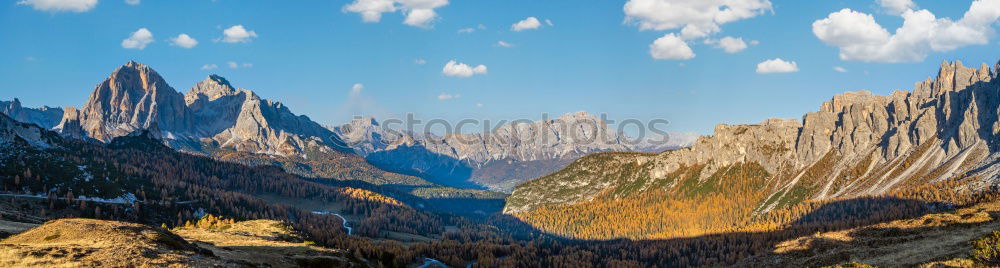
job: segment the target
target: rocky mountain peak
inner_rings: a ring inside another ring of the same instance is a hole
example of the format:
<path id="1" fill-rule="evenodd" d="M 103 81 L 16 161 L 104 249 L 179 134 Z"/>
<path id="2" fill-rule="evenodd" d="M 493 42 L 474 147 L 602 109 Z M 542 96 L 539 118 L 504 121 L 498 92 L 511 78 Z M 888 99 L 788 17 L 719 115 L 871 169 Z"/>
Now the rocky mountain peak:
<path id="1" fill-rule="evenodd" d="M 180 132 L 190 129 L 192 125 L 192 117 L 186 108 L 183 96 L 171 87 L 167 83 L 157 72 L 148 66 L 134 61 L 130 61 L 124 65 L 119 67 L 106 79 L 95 88 L 87 102 L 80 111 L 78 119 L 85 133 L 89 136 L 102 141 L 108 141 L 113 137 L 126 135 L 136 130 L 147 128 L 155 122 L 165 131 Z"/>
<path id="2" fill-rule="evenodd" d="M 220 98 L 228 96 L 233 96 L 241 93 L 231 85 L 224 77 L 215 74 L 211 74 L 202 81 L 198 82 L 195 86 L 191 88 L 185 96 L 185 101 L 187 105 L 190 105 L 203 97 L 209 101 L 213 101 Z"/>

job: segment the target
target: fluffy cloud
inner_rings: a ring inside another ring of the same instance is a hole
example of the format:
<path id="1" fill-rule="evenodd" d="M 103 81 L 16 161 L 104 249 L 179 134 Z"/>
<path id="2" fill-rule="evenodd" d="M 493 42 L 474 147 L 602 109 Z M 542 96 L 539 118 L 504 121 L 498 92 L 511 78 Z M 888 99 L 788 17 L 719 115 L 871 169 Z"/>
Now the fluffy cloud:
<path id="1" fill-rule="evenodd" d="M 125 0 L 125 3 L 129 5 L 138 5 L 140 4 L 140 0 Z"/>
<path id="2" fill-rule="evenodd" d="M 905 11 L 917 8 L 916 5 L 912 0 L 877 0 L 878 4 L 884 9 L 891 14 L 898 15 L 903 14 Z"/>
<path id="3" fill-rule="evenodd" d="M 172 45 L 178 46 L 180 47 L 189 49 L 195 47 L 198 43 L 198 41 L 186 34 L 183 34 L 183 33 L 175 37 L 171 38 L 170 38 Z"/>
<path id="4" fill-rule="evenodd" d="M 752 18 L 771 10 L 772 4 L 767 0 L 701 0 L 697 1 L 681 0 L 629 0 L 623 7 L 626 17 L 626 22 L 638 25 L 641 30 L 672 30 L 681 29 L 682 36 L 687 39 L 704 37 L 720 30 L 720 25 L 744 19 Z"/>
<path id="5" fill-rule="evenodd" d="M 841 60 L 894 63 L 923 61 L 931 51 L 939 52 L 950 51 L 964 46 L 987 44 L 994 34 L 993 26 L 1000 17 L 1000 0 L 975 0 L 962 19 L 956 21 L 946 18 L 938 18 L 928 10 L 907 10 L 900 14 L 904 21 L 902 26 L 891 33 L 875 21 L 872 15 L 845 9 L 830 14 L 827 18 L 815 21 L 812 26 L 814 35 L 825 43 L 839 48 Z"/>
<path id="6" fill-rule="evenodd" d="M 400 10 L 405 15 L 404 24 L 424 28 L 428 28 L 437 15 L 434 9 L 448 5 L 448 0 L 357 0 L 343 7 L 343 12 L 351 12 L 361 14 L 363 21 L 370 23 L 379 22 L 383 13 L 393 13 Z"/>
<path id="7" fill-rule="evenodd" d="M 415 58 L 414 63 L 420 65 L 426 64 L 426 60 L 422 59 L 416 59 Z"/>
<path id="8" fill-rule="evenodd" d="M 443 101 L 449 100 L 456 99 L 460 98 L 462 96 L 459 94 L 453 94 L 455 95 L 445 93 L 441 93 L 437 98 L 438 100 Z"/>
<path id="9" fill-rule="evenodd" d="M 227 43 L 247 43 L 258 37 L 255 31 L 248 30 L 242 25 L 235 25 L 223 30 L 223 37 L 216 41 L 221 41 Z"/>
<path id="10" fill-rule="evenodd" d="M 152 33 L 146 28 L 141 28 L 131 34 L 128 38 L 124 39 L 121 43 L 121 47 L 128 49 L 137 49 L 141 50 L 154 41 Z"/>
<path id="11" fill-rule="evenodd" d="M 756 69 L 756 73 L 760 74 L 779 73 L 787 73 L 798 72 L 799 70 L 797 66 L 797 63 L 793 61 L 789 62 L 783 60 L 779 58 L 769 60 L 762 62 L 758 64 Z"/>
<path id="12" fill-rule="evenodd" d="M 214 64 L 205 64 L 199 69 L 204 70 L 210 70 L 217 69 L 218 67 L 218 65 Z"/>
<path id="13" fill-rule="evenodd" d="M 685 41 L 674 33 L 669 33 L 655 40 L 649 47 L 649 54 L 655 59 L 687 60 L 695 57 L 695 54 Z"/>
<path id="14" fill-rule="evenodd" d="M 718 40 L 708 39 L 704 42 L 707 44 L 713 45 L 714 47 L 722 49 L 726 52 L 731 54 L 739 52 L 745 50 L 748 46 L 746 42 L 741 38 L 736 38 L 728 36 Z M 750 42 L 753 43 L 753 41 Z"/>
<path id="15" fill-rule="evenodd" d="M 511 30 L 516 32 L 520 32 L 520 31 L 537 29 L 541 27 L 541 22 L 535 17 L 529 17 L 516 23 L 511 26 Z"/>
<path id="16" fill-rule="evenodd" d="M 454 59 L 446 63 L 441 72 L 447 76 L 462 77 L 470 77 L 474 75 L 481 74 L 486 74 L 488 70 L 486 66 L 481 64 L 477 66 L 473 67 L 469 65 L 462 63 L 458 63 Z"/>
<path id="17" fill-rule="evenodd" d="M 706 38 L 721 31 L 721 25 L 732 22 L 755 17 L 772 10 L 772 3 L 768 0 L 701 0 L 697 1 L 681 0 L 628 0 L 623 7 L 626 23 L 638 26 L 640 30 L 680 31 L 663 36 L 650 45 L 650 51 L 655 59 L 689 59 L 695 56 L 688 45 L 686 40 Z M 729 52 L 734 53 L 746 48 L 746 43 L 741 40 L 727 40 L 723 46 L 721 39 L 717 46 Z M 663 52 L 673 53 L 654 53 L 654 51 Z"/>
<path id="18" fill-rule="evenodd" d="M 85 12 L 94 8 L 98 2 L 97 0 L 22 0 L 17 2 L 18 5 L 30 5 L 33 9 L 41 11 L 62 12 Z"/>
<path id="19" fill-rule="evenodd" d="M 844 73 L 848 72 L 848 70 L 844 68 L 839 66 L 835 66 L 834 68 L 833 66 L 833 70 L 837 72 Z"/>
<path id="20" fill-rule="evenodd" d="M 497 42 L 498 47 L 499 46 L 508 48 L 513 46 L 513 44 L 508 43 L 504 41 L 501 40 Z"/>

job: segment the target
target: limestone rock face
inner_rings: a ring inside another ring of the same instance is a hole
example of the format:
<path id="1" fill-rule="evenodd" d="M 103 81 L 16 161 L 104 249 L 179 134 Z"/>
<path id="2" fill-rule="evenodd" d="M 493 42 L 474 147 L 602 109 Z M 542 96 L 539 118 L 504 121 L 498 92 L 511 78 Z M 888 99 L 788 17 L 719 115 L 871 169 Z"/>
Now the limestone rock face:
<path id="1" fill-rule="evenodd" d="M 640 155 L 611 155 L 603 164 L 624 163 L 644 163 L 644 168 L 630 173 L 620 181 L 607 181 L 596 168 L 573 165 L 576 169 L 560 171 L 569 174 L 594 174 L 587 176 L 546 176 L 514 190 L 504 211 L 510 213 L 527 211 L 541 205 L 573 203 L 592 199 L 603 190 L 626 181 L 647 181 L 649 185 L 657 185 L 657 180 L 685 166 L 705 165 L 701 172 L 703 179 L 735 163 L 758 163 L 774 178 L 767 187 L 770 192 L 769 200 L 781 200 L 791 192 L 808 193 L 808 199 L 820 199 L 885 193 L 894 189 L 956 178 L 978 177 L 975 184 L 980 186 L 996 184 L 1000 181 L 999 148 L 1000 83 L 996 79 L 998 71 L 984 64 L 978 68 L 965 68 L 961 62 L 944 62 L 935 78 L 916 83 L 912 92 L 897 91 L 885 96 L 879 96 L 867 91 L 849 92 L 837 95 L 822 104 L 817 112 L 808 113 L 799 120 L 768 120 L 757 125 L 717 126 L 714 135 L 700 138 L 693 146 L 652 156 Z M 562 187 L 561 191 L 578 193 L 571 197 L 561 196 L 546 188 Z M 776 203 L 761 203 L 761 210 L 773 209 Z"/>
<path id="2" fill-rule="evenodd" d="M 38 108 L 29 108 L 23 107 L 19 99 L 16 98 L 11 101 L 0 101 L 0 112 L 20 122 L 30 123 L 38 125 L 46 129 L 50 129 L 54 127 L 59 123 L 64 112 L 61 108 L 53 108 L 46 106 Z"/>
<path id="3" fill-rule="evenodd" d="M 185 105 L 183 96 L 168 85 L 162 77 L 148 66 L 131 61 L 116 69 L 106 80 L 99 84 L 91 94 L 88 101 L 80 108 L 79 120 L 84 130 L 90 137 L 106 142 L 115 137 L 126 135 L 137 130 L 148 128 L 155 123 L 164 131 L 183 133 L 191 129 L 194 124 L 192 115 Z"/>
<path id="4" fill-rule="evenodd" d="M 244 152 L 306 158 L 309 153 L 348 152 L 352 150 L 343 144 L 335 134 L 304 116 L 297 116 L 281 103 L 263 99 L 250 90 L 234 88 L 223 76 L 211 75 L 183 95 L 172 88 L 150 67 L 131 61 L 117 69 L 104 81 L 97 86 L 81 110 L 67 109 L 55 130 L 67 136 L 88 137 L 103 141 L 143 130 L 155 131 L 154 135 L 162 137 L 171 147 L 196 152 L 207 149 L 224 148 Z"/>

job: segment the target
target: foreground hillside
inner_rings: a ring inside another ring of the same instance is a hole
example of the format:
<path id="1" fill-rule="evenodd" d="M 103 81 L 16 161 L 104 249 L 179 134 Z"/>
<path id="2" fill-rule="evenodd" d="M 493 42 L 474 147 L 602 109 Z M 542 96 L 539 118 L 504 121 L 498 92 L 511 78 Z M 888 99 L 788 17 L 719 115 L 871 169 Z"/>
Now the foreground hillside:
<path id="1" fill-rule="evenodd" d="M 244 267 L 248 266 L 285 267 L 341 267 L 366 266 L 363 261 L 347 255 L 344 251 L 316 247 L 304 242 L 299 235 L 280 222 L 267 220 L 236 222 L 202 223 L 172 230 L 125 222 L 85 219 L 62 219 L 48 222 L 40 226 L 0 241 L 0 267 L 132 267 L 143 266 L 170 267 Z"/>
<path id="2" fill-rule="evenodd" d="M 655 154 L 613 153 L 590 155 L 551 175 L 519 185 L 507 200 L 505 211 L 542 230 L 576 238 L 665 238 L 726 231 L 745 226 L 760 215 L 806 202 L 886 195 L 931 183 L 940 183 L 942 193 L 982 190 L 995 183 L 1000 169 L 997 165 L 1000 131 L 997 116 L 1000 111 L 1000 88 L 996 72 L 984 64 L 978 69 L 964 67 L 961 62 L 942 64 L 936 78 L 917 83 L 913 92 L 897 91 L 888 96 L 877 96 L 865 91 L 838 95 L 823 104 L 818 112 L 806 114 L 802 119 L 770 119 L 755 125 L 717 126 L 714 136 L 701 137 L 692 147 Z"/>
<path id="3" fill-rule="evenodd" d="M 831 232 L 822 232 L 781 242 L 775 245 L 773 251 L 741 261 L 740 266 L 751 267 L 797 267 L 837 265 L 853 262 L 883 267 L 967 267 L 991 265 L 983 261 L 996 261 L 995 257 L 989 260 L 981 258 L 985 255 L 974 252 L 975 249 L 990 248 L 995 252 L 999 240 L 984 240 L 985 244 L 974 243 L 982 238 L 991 236 L 994 231 L 1000 231 L 1000 203 L 990 202 L 947 213 L 930 214 L 918 218 L 896 221 Z"/>

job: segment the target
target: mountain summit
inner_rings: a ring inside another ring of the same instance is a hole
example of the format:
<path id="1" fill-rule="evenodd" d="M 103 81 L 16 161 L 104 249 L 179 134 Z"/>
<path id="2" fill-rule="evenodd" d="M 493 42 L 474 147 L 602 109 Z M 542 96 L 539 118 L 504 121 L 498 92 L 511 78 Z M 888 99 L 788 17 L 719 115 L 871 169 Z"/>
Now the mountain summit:
<path id="1" fill-rule="evenodd" d="M 171 147 L 197 151 L 227 148 L 242 152 L 292 156 L 305 156 L 307 152 L 349 151 L 335 134 L 304 116 L 297 116 L 281 103 L 263 99 L 250 90 L 234 88 L 223 76 L 211 75 L 194 86 L 187 94 L 183 95 L 173 88 L 152 68 L 132 60 L 117 69 L 93 90 L 88 100 L 80 110 L 68 109 L 56 130 L 71 136 L 86 136 L 106 142 L 115 137 L 125 136 L 138 130 L 155 128 Z"/>

